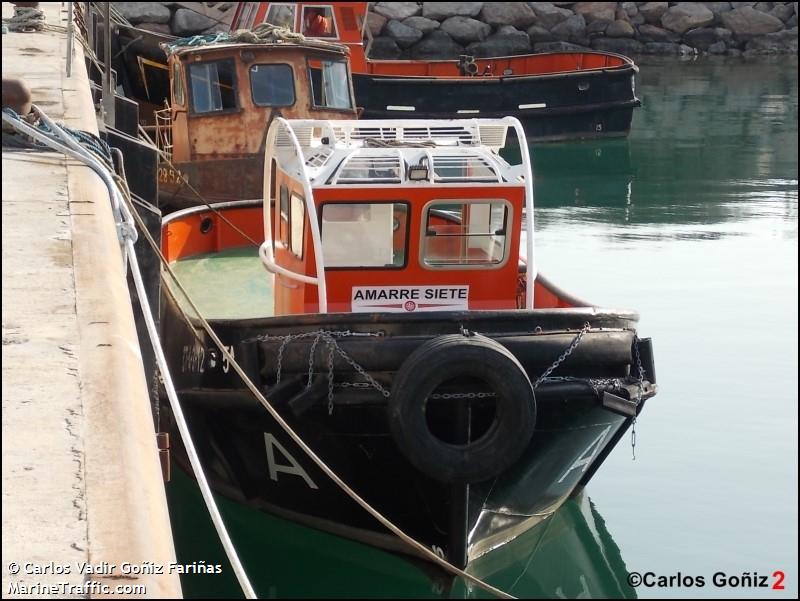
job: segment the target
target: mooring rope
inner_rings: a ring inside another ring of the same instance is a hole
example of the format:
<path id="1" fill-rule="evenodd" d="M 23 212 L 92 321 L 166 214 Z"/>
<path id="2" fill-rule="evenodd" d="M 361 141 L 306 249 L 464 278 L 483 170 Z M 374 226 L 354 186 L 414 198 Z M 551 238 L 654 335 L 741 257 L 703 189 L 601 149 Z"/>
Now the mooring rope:
<path id="1" fill-rule="evenodd" d="M 260 44 L 270 44 L 286 42 L 309 45 L 319 48 L 346 50 L 345 46 L 337 43 L 307 38 L 303 34 L 294 32 L 287 27 L 274 25 L 269 23 L 262 23 L 252 29 L 241 29 L 231 32 L 220 32 L 208 34 L 202 34 L 181 38 L 171 42 L 165 42 L 161 44 L 162 49 L 169 55 L 182 48 L 188 47 L 227 43 Z"/>
<path id="2" fill-rule="evenodd" d="M 31 136 L 50 147 L 83 162 L 93 169 L 106 183 L 115 213 L 131 229 L 119 228 L 125 250 L 124 256 L 128 259 L 145 321 L 162 375 L 173 412 L 199 486 L 215 527 L 242 589 L 247 598 L 257 598 L 245 573 L 213 497 L 185 421 L 160 343 L 146 294 L 134 248 L 136 237 L 135 222 L 146 231 L 128 193 L 122 193 L 113 173 L 85 149 L 67 132 L 63 130 L 34 105 L 33 110 L 52 130 L 47 134 L 4 111 L 2 115 L 4 122 Z"/>

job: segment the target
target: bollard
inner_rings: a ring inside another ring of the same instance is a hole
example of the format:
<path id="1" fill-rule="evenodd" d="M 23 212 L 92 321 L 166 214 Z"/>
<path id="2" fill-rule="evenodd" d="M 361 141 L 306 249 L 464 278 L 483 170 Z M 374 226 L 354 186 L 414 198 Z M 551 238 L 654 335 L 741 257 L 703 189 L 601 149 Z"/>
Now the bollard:
<path id="1" fill-rule="evenodd" d="M 25 81 L 19 78 L 2 78 L 2 108 L 10 108 L 20 115 L 27 115 L 31 110 L 31 103 L 32 101 L 31 92 Z"/>

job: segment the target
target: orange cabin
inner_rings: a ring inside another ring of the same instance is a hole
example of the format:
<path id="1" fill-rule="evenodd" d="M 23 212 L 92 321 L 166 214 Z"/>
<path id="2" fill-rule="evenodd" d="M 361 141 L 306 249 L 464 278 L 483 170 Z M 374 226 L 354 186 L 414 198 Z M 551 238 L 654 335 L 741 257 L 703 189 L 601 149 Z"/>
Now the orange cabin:
<path id="1" fill-rule="evenodd" d="M 523 166 L 511 167 L 499 154 L 508 129 L 520 124 L 514 120 L 432 121 L 287 121 L 279 118 L 269 130 L 266 155 L 264 224 L 265 240 L 259 251 L 263 262 L 275 275 L 275 315 L 326 312 L 410 312 L 440 310 L 519 309 L 526 294 L 520 287 L 520 234 L 530 190 Z M 532 244 L 532 226 L 527 233 Z"/>

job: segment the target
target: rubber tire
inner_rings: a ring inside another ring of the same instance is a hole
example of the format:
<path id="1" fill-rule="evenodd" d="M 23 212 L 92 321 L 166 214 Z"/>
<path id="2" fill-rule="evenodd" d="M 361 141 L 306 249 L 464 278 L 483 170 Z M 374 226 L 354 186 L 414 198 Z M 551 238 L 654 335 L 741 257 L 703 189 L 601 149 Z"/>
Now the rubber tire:
<path id="1" fill-rule="evenodd" d="M 536 403 L 532 385 L 522 366 L 513 354 L 494 340 L 478 335 L 468 336 L 457 334 L 440 336 L 423 344 L 408 357 L 395 376 L 388 405 L 388 418 L 392 434 L 401 451 L 414 466 L 434 479 L 449 483 L 472 483 L 487 480 L 503 472 L 516 462 L 530 443 L 536 423 Z M 495 420 L 483 436 L 467 445 L 456 445 L 440 440 L 429 429 L 425 413 L 427 398 L 441 383 L 460 375 L 483 379 L 496 394 Z"/>

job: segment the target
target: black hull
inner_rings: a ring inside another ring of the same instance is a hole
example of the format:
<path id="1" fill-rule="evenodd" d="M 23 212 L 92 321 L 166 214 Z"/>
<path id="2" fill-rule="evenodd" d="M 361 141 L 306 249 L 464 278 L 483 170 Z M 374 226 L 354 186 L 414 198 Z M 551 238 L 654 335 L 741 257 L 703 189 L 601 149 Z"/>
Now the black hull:
<path id="1" fill-rule="evenodd" d="M 493 78 L 465 77 L 457 79 L 385 76 L 354 73 L 353 80 L 357 103 L 365 108 L 363 118 L 425 118 L 447 119 L 516 117 L 522 122 L 529 140 L 546 141 L 628 136 L 633 110 L 641 104 L 634 94 L 635 65 L 631 66 L 534 76 L 514 76 Z"/>
<path id="2" fill-rule="evenodd" d="M 468 329 L 485 333 L 515 353 L 533 381 L 566 348 L 586 321 L 594 327 L 558 372 L 578 377 L 615 378 L 625 382 L 631 398 L 636 392 L 635 380 L 630 377 L 635 313 L 606 313 L 589 308 L 531 311 L 410 314 L 328 314 L 211 322 L 224 344 L 233 347 L 236 358 L 274 406 L 304 440 L 343 480 L 403 531 L 460 567 L 518 536 L 548 516 L 587 481 L 631 423 L 632 417 L 606 409 L 591 386 L 579 381 L 547 382 L 536 390 L 537 416 L 535 431 L 521 458 L 506 470 L 484 481 L 462 484 L 439 481 L 411 465 L 391 434 L 384 397 L 374 388 L 335 388 L 332 413 L 328 411 L 326 353 L 320 342 L 310 392 L 303 395 L 313 337 L 298 340 L 284 346 L 275 337 L 319 330 L 383 333 L 381 337 L 343 338 L 338 343 L 350 356 L 386 387 L 406 356 L 427 339 Z M 397 552 L 410 552 L 408 547 L 379 524 L 339 488 L 303 452 L 244 387 L 199 326 L 188 326 L 178 313 L 174 298 L 167 290 L 162 303 L 162 337 L 180 399 L 212 487 L 237 502 L 343 536 Z M 186 467 L 185 453 L 174 430 L 168 405 L 162 402 L 161 421 L 173 431 L 173 454 Z M 339 357 L 334 364 L 336 382 L 360 378 Z M 276 385 L 276 365 L 280 353 L 283 385 Z M 645 398 L 654 395 L 655 387 L 645 382 Z"/>

